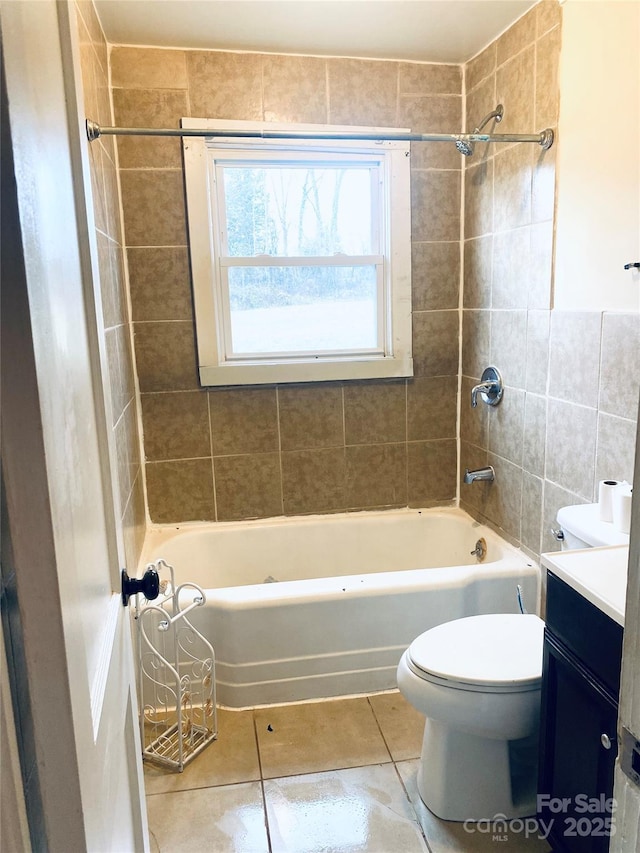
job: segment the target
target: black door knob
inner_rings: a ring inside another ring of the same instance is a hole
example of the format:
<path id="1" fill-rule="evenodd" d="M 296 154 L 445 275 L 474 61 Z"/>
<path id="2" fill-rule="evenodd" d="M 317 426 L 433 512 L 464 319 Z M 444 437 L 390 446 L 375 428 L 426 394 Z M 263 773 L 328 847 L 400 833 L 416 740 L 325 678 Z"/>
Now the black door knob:
<path id="1" fill-rule="evenodd" d="M 159 596 L 160 582 L 158 572 L 153 568 L 148 568 L 141 579 L 129 578 L 125 569 L 122 570 L 121 577 L 121 594 L 123 606 L 127 606 L 130 597 L 140 592 L 142 592 L 147 600 L 153 600 Z"/>

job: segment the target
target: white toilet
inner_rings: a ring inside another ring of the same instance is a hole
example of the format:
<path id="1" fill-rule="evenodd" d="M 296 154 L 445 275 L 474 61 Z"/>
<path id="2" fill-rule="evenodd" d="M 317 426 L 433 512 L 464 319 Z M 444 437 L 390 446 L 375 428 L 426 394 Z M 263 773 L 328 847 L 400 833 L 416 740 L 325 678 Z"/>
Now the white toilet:
<path id="1" fill-rule="evenodd" d="M 417 785 L 423 802 L 437 817 L 454 821 L 490 819 L 497 815 L 509 819 L 536 813 L 537 754 L 544 623 L 537 616 L 517 614 L 489 614 L 458 619 L 430 629 L 413 641 L 400 660 L 397 672 L 398 687 L 406 699 L 426 716 L 426 720 Z M 601 545 L 625 544 L 629 538 L 604 522 L 597 522 L 597 504 L 560 509 L 557 518 L 563 532 L 562 547 L 579 548 Z"/>

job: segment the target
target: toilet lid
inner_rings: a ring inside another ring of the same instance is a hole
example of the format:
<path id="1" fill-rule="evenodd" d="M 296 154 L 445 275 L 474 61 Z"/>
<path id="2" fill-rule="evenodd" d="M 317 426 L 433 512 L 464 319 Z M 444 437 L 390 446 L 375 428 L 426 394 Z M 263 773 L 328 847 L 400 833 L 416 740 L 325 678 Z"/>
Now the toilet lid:
<path id="1" fill-rule="evenodd" d="M 543 639 L 544 622 L 536 616 L 529 614 L 493 614 L 468 617 L 445 623 L 423 633 L 409 646 L 409 657 L 414 666 L 426 674 L 461 684 L 493 686 L 532 687 L 540 682 L 542 671 Z"/>

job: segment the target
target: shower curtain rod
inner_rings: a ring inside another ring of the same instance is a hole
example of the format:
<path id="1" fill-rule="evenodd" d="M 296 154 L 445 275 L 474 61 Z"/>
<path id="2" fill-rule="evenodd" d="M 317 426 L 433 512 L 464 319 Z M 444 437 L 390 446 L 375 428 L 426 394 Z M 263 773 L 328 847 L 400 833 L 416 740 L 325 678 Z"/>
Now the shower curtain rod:
<path id="1" fill-rule="evenodd" d="M 554 131 L 548 128 L 536 134 L 496 134 L 474 133 L 449 134 L 383 133 L 347 133 L 315 131 L 314 132 L 261 130 L 244 131 L 219 129 L 179 129 L 103 127 L 87 118 L 86 125 L 87 138 L 91 142 L 105 135 L 119 136 L 198 137 L 218 137 L 248 139 L 256 138 L 261 139 L 348 140 L 381 141 L 436 142 L 492 142 L 499 143 L 522 142 L 538 143 L 545 151 L 552 146 L 554 139 Z"/>

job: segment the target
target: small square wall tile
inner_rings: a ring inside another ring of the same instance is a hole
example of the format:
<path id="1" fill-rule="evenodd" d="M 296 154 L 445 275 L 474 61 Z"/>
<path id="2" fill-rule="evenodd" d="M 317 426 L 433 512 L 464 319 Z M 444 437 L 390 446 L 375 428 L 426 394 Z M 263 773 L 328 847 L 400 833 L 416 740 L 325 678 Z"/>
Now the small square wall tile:
<path id="1" fill-rule="evenodd" d="M 187 70 L 190 105 L 190 114 L 195 117 L 239 119 L 248 120 L 263 120 L 262 85 L 262 56 L 258 54 L 220 51 L 188 51 L 187 56 Z"/>
<path id="2" fill-rule="evenodd" d="M 483 51 L 468 62 L 465 66 L 465 87 L 468 92 L 472 91 L 480 82 L 494 73 L 496 68 L 496 42 L 494 41 Z"/>
<path id="3" fill-rule="evenodd" d="M 342 447 L 286 452 L 281 453 L 282 465 L 284 513 L 290 515 L 337 511 L 346 509 L 347 503 L 345 490 L 346 482 L 346 468 L 345 449 Z"/>
<path id="4" fill-rule="evenodd" d="M 531 274 L 530 251 L 530 227 L 525 227 L 497 234 L 493 237 L 493 254 L 492 277 L 491 306 L 495 309 L 510 309 L 527 308 L 528 303 L 529 279 Z"/>
<path id="5" fill-rule="evenodd" d="M 162 462 L 149 462 L 145 465 L 149 512 L 151 521 L 157 523 L 177 523 L 187 521 L 215 521 L 212 465 L 211 458 Z"/>
<path id="6" fill-rule="evenodd" d="M 344 388 L 344 405 L 345 439 L 347 445 L 360 445 L 387 442 L 400 442 L 406 440 L 406 385 L 404 380 L 399 382 L 381 382 L 371 381 L 364 383 L 347 383 Z"/>
<path id="7" fill-rule="evenodd" d="M 382 506 L 401 506 L 407 504 L 407 480 L 406 443 L 350 446 L 346 448 L 346 502 L 348 507 L 353 509 Z"/>
<path id="8" fill-rule="evenodd" d="M 457 457 L 455 440 L 440 440 L 442 441 L 408 442 L 408 497 L 409 505 L 414 507 L 427 506 L 433 503 L 455 499 L 456 493 L 456 473 Z"/>
<path id="9" fill-rule="evenodd" d="M 184 322 L 146 322 L 134 324 L 134 340 L 137 370 L 141 393 L 159 391 L 193 390 L 199 388 L 196 360 L 194 332 L 192 323 Z"/>
<path id="10" fill-rule="evenodd" d="M 597 431 L 597 410 L 550 398 L 548 402 L 547 419 L 546 464 L 546 477 L 563 488 L 579 495 L 586 501 L 593 501 L 594 491 L 596 439 Z"/>
<path id="11" fill-rule="evenodd" d="M 522 508 L 520 537 L 522 544 L 536 555 L 540 555 L 542 529 L 543 495 L 543 480 L 524 471 L 522 485 Z"/>
<path id="12" fill-rule="evenodd" d="M 462 374 L 479 380 L 485 368 L 490 364 L 491 328 L 491 312 L 484 310 L 463 310 L 462 337 Z"/>
<path id="13" fill-rule="evenodd" d="M 457 309 L 459 302 L 460 276 L 460 249 L 459 242 L 437 242 L 433 243 L 413 243 L 412 248 L 412 307 L 414 311 Z"/>
<path id="14" fill-rule="evenodd" d="M 492 233 L 494 229 L 493 198 L 494 174 L 494 158 L 486 159 L 466 168 L 465 177 L 464 237 L 468 239 Z"/>
<path id="15" fill-rule="evenodd" d="M 557 152 L 557 146 L 553 145 L 550 149 L 546 150 L 533 146 L 531 151 L 532 165 L 532 222 L 547 222 L 552 220 L 554 216 L 555 200 L 555 167 Z"/>
<path id="16" fill-rule="evenodd" d="M 456 428 L 458 381 L 456 376 L 425 378 L 415 377 L 407 382 L 407 436 L 409 441 L 442 439 L 456 437 Z"/>
<path id="17" fill-rule="evenodd" d="M 353 59 L 328 59 L 327 64 L 329 87 L 329 124 L 382 126 L 395 127 L 397 108 L 398 63 Z"/>
<path id="18" fill-rule="evenodd" d="M 550 392 L 553 396 L 567 401 L 593 407 L 597 406 L 600 362 L 601 315 L 597 312 L 583 312 L 553 311 L 551 315 L 550 342 L 550 362 L 549 366 Z"/>
<path id="19" fill-rule="evenodd" d="M 489 407 L 485 405 L 471 406 L 471 393 L 478 380 L 474 378 L 463 376 L 461 384 L 461 401 L 460 428 L 461 440 L 486 449 L 488 440 Z"/>
<path id="20" fill-rule="evenodd" d="M 498 406 L 491 407 L 488 415 L 489 423 L 489 436 L 488 447 L 489 451 L 498 454 L 505 459 L 519 466 L 522 464 L 523 449 L 523 436 L 525 392 L 521 389 L 506 387 L 504 397 Z"/>
<path id="21" fill-rule="evenodd" d="M 147 799 L 150 833 L 157 843 L 159 850 L 169 850 L 173 853 L 195 853 L 199 851 L 244 851 L 248 853 L 267 853 L 270 849 L 265 822 L 261 784 L 256 781 L 237 785 L 229 785 L 151 795 Z"/>
<path id="22" fill-rule="evenodd" d="M 275 452 L 279 450 L 276 391 L 274 387 L 247 388 L 211 389 L 209 393 L 209 402 L 213 452 L 214 456 Z"/>
<path id="23" fill-rule="evenodd" d="M 459 359 L 459 311 L 430 311 L 413 313 L 413 345 L 414 373 L 415 377 L 424 376 L 446 376 L 457 375 Z"/>
<path id="24" fill-rule="evenodd" d="M 525 402 L 524 427 L 523 469 L 539 477 L 544 477 L 545 461 L 546 417 L 547 401 L 546 397 L 527 392 Z"/>
<path id="25" fill-rule="evenodd" d="M 536 71 L 535 82 L 536 86 L 535 109 L 535 127 L 542 129 L 556 126 L 558 122 L 559 100 L 559 88 L 558 75 L 561 41 L 560 27 L 553 29 L 538 40 L 536 47 Z"/>
<path id="26" fill-rule="evenodd" d="M 500 66 L 514 57 L 534 42 L 536 37 L 536 26 L 537 18 L 535 9 L 531 9 L 513 24 L 498 38 L 496 43 L 497 53 L 497 64 Z"/>
<path id="27" fill-rule="evenodd" d="M 537 17 L 537 36 L 539 37 L 553 28 L 561 24 L 562 16 L 562 8 L 558 0 L 543 0 L 536 5 Z"/>
<path id="28" fill-rule="evenodd" d="M 401 95 L 399 101 L 398 127 L 409 128 L 412 133 L 447 133 L 456 132 L 462 126 L 462 98 L 458 96 L 428 95 Z M 455 147 L 441 144 L 430 145 L 418 143 L 411 148 L 411 169 L 444 169 L 461 170 L 461 156 Z"/>
<path id="29" fill-rule="evenodd" d="M 494 223 L 495 231 L 503 231 L 530 224 L 532 220 L 532 169 L 529 149 L 524 145 L 515 145 L 495 155 L 494 206 Z"/>
<path id="30" fill-rule="evenodd" d="M 501 457 L 489 452 L 488 457 L 488 464 L 494 467 L 495 475 L 495 481 L 489 484 L 487 499 L 484 508 L 484 514 L 493 524 L 515 540 L 520 540 L 520 534 L 523 472 L 521 467 L 512 463 Z"/>
<path id="31" fill-rule="evenodd" d="M 410 94 L 415 95 L 462 95 L 462 73 L 460 65 L 400 62 L 399 67 L 399 90 L 402 95 Z"/>
<path id="32" fill-rule="evenodd" d="M 121 127 L 133 127 L 180 128 L 180 118 L 187 115 L 187 92 L 183 89 L 123 89 L 115 88 L 113 92 L 115 124 Z M 182 168 L 180 138 L 131 137 L 123 136 L 118 138 L 118 151 L 119 165 L 121 169 L 136 168 Z"/>
<path id="33" fill-rule="evenodd" d="M 498 132 L 507 134 L 512 133 L 530 133 L 534 118 L 535 66 L 535 47 L 531 41 L 528 47 L 500 66 L 496 73 L 496 101 L 507 105 Z"/>
<path id="34" fill-rule="evenodd" d="M 327 124 L 326 60 L 316 57 L 263 55 L 263 68 L 264 120 L 272 122 L 302 122 Z"/>
<path id="35" fill-rule="evenodd" d="M 460 239 L 460 202 L 461 180 L 459 171 L 418 171 L 412 171 L 411 184 L 412 241 L 455 241 Z"/>
<path id="36" fill-rule="evenodd" d="M 531 227 L 530 238 L 530 268 L 528 276 L 528 308 L 547 310 L 551 308 L 551 298 L 553 282 L 553 221 L 535 224 Z"/>
<path id="37" fill-rule="evenodd" d="M 550 311 L 534 310 L 529 310 L 527 314 L 526 376 L 525 381 L 526 390 L 538 394 L 546 394 L 548 371 Z"/>
<path id="38" fill-rule="evenodd" d="M 119 46 L 113 46 L 110 53 L 111 81 L 113 88 L 175 89 L 187 87 L 185 56 L 183 51 L 176 50 Z"/>
<path id="39" fill-rule="evenodd" d="M 261 453 L 248 455 L 215 457 L 214 464 L 217 516 L 219 521 L 267 517 L 282 515 L 282 493 L 279 455 L 275 453 Z"/>
<path id="40" fill-rule="evenodd" d="M 400 761 L 420 757 L 425 723 L 425 717 L 410 704 L 397 690 L 393 692 L 377 694 L 369 696 L 369 702 L 373 710 L 388 748 L 394 761 Z"/>
<path id="41" fill-rule="evenodd" d="M 596 459 L 596 473 L 595 477 L 597 482 L 603 479 L 627 480 L 629 484 L 633 482 L 637 425 L 635 420 L 629 420 L 612 416 L 599 411 L 598 418 L 598 429 Z"/>
<path id="42" fill-rule="evenodd" d="M 523 388 L 525 383 L 526 371 L 526 338 L 527 312 L 522 310 L 491 311 L 491 334 L 490 363 L 496 366 L 501 370 L 504 383 L 509 386 Z"/>
<path id="43" fill-rule="evenodd" d="M 192 321 L 193 309 L 188 252 L 186 247 L 132 247 L 127 250 L 132 311 L 133 321 L 172 320 Z"/>
<path id="44" fill-rule="evenodd" d="M 145 170 L 121 170 L 120 175 L 125 232 L 126 246 L 183 246 L 187 244 L 186 225 L 183 178 L 182 171 L 177 169 L 163 169 Z"/>
<path id="45" fill-rule="evenodd" d="M 367 698 L 356 698 L 256 709 L 255 720 L 263 778 L 268 779 L 302 773 L 309 773 L 386 762 L 391 760 Z"/>
<path id="46" fill-rule="evenodd" d="M 640 316 L 636 313 L 611 313 L 607 312 L 603 314 L 601 367 L 600 378 L 599 407 L 604 412 L 628 419 L 636 419 L 638 410 L 638 400 L 640 384 Z"/>
<path id="47" fill-rule="evenodd" d="M 145 394 L 141 396 L 144 443 L 146 458 L 153 461 L 171 459 L 181 459 L 211 456 L 211 447 L 207 398 L 206 392 L 196 391 L 156 394 Z"/>

